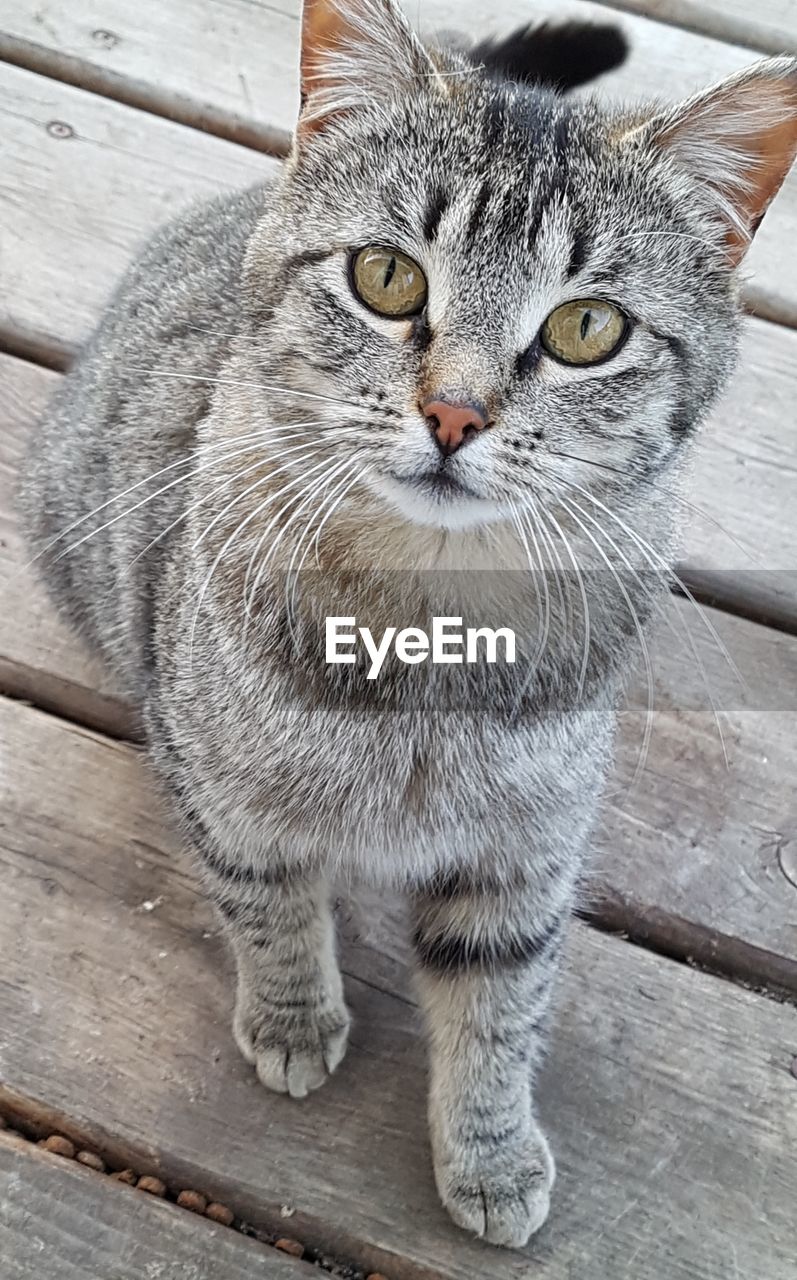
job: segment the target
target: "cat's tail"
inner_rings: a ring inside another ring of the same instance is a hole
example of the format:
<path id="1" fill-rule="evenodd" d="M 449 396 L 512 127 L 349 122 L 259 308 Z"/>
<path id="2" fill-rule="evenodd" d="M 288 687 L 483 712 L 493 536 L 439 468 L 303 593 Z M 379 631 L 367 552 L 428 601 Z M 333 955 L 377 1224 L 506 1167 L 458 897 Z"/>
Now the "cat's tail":
<path id="1" fill-rule="evenodd" d="M 503 40 L 493 39 L 481 42 L 467 52 L 467 57 L 497 78 L 546 86 L 560 92 L 566 92 L 590 81 L 622 64 L 628 54 L 628 43 L 622 30 L 613 24 L 591 24 L 577 21 L 547 23 L 519 28 Z"/>

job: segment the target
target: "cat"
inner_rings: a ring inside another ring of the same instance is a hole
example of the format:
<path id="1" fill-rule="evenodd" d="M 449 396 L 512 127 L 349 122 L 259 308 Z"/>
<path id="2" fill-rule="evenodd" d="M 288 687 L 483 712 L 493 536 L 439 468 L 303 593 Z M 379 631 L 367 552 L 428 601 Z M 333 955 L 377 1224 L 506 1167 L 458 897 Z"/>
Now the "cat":
<path id="1" fill-rule="evenodd" d="M 679 106 L 614 108 L 559 93 L 615 64 L 624 52 L 619 34 L 552 28 L 466 51 L 422 45 L 392 0 L 304 0 L 300 114 L 292 151 L 275 181 L 198 206 L 158 233 L 129 270 L 86 349 L 60 388 L 29 455 L 22 497 L 30 539 L 54 598 L 142 708 L 152 763 L 179 817 L 237 963 L 234 1038 L 266 1087 L 301 1098 L 341 1064 L 349 1032 L 328 893 L 333 877 L 362 878 L 408 895 L 419 993 L 430 1038 L 429 1114 L 435 1176 L 442 1201 L 459 1226 L 502 1246 L 523 1246 L 548 1216 L 555 1162 L 536 1116 L 532 1083 L 546 1040 L 555 974 L 611 754 L 619 695 L 664 592 L 679 528 L 677 490 L 698 427 L 733 369 L 740 322 L 738 266 L 797 149 L 797 63 L 769 58 Z M 510 611 L 520 627 L 516 664 L 415 667 L 390 659 L 370 682 L 366 662 L 324 664 L 324 620 L 332 614 L 411 627 L 440 612 L 503 623 Z"/>

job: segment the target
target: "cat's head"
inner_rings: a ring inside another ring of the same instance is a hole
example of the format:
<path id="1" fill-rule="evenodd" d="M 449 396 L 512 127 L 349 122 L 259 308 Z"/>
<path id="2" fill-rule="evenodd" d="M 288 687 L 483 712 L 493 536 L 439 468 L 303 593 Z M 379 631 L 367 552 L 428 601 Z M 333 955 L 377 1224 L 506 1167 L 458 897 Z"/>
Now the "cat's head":
<path id="1" fill-rule="evenodd" d="M 588 495 L 634 496 L 676 461 L 733 365 L 738 321 L 736 270 L 797 149 L 797 62 L 784 58 L 767 60 L 678 107 L 616 112 L 489 76 L 461 55 L 425 50 L 391 0 L 305 0 L 302 57 L 302 112 L 277 205 L 252 242 L 247 265 L 247 290 L 264 382 L 307 394 L 268 393 L 275 418 L 307 422 L 334 471 L 336 491 L 356 475 L 389 508 L 413 523 L 459 530 L 569 500 L 584 508 Z"/>

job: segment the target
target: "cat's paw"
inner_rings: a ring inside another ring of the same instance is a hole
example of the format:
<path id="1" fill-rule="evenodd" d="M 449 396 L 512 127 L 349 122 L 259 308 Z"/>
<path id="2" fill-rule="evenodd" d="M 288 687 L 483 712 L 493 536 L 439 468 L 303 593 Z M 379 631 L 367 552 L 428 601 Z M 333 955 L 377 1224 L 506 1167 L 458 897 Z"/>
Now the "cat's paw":
<path id="1" fill-rule="evenodd" d="M 234 1022 L 234 1033 L 237 1044 L 244 1058 L 255 1067 L 259 1079 L 268 1089 L 300 1099 L 322 1085 L 343 1059 L 346 1050 L 350 1019 L 344 1004 L 318 1007 L 309 1000 L 305 1006 L 290 1009 L 290 1017 L 261 1001 L 256 1003 L 239 995 Z"/>
<path id="2" fill-rule="evenodd" d="M 481 1156 L 464 1150 L 441 1152 L 435 1158 L 435 1175 L 443 1204 L 456 1224 L 493 1244 L 514 1248 L 522 1247 L 542 1227 L 549 1213 L 551 1192 L 555 1176 L 555 1165 L 547 1141 L 536 1125 L 528 1134 L 524 1142 L 500 1153 Z"/>

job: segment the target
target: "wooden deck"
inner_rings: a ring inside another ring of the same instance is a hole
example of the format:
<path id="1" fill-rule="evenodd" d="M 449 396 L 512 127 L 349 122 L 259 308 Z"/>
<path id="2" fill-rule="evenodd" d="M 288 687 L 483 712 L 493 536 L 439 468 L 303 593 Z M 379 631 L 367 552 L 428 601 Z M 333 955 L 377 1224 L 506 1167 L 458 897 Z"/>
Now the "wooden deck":
<path id="1" fill-rule="evenodd" d="M 295 115 L 298 0 L 29 0 L 0 0 L 0 794 L 0 1266 L 0 1280 L 311 1280 L 323 1269 L 353 1280 L 374 1272 L 398 1280 L 795 1280 L 797 1269 L 797 491 L 797 174 L 792 175 L 767 216 L 751 256 L 743 366 L 703 438 L 696 469 L 683 572 L 707 606 L 703 620 L 687 600 L 671 598 L 671 620 L 701 649 L 721 712 L 728 762 L 687 645 L 681 653 L 665 633 L 655 651 L 656 720 L 648 763 L 632 787 L 645 713 L 642 693 L 630 697 L 589 902 L 573 936 L 541 1106 L 561 1167 L 551 1220 L 525 1252 L 500 1252 L 469 1239 L 450 1224 L 434 1191 L 426 1133 L 424 1055 L 398 903 L 342 900 L 338 910 L 348 995 L 356 1019 L 350 1055 L 322 1092 L 299 1104 L 264 1092 L 237 1053 L 228 1027 L 230 972 L 215 925 L 148 777 L 130 709 L 57 619 L 25 563 L 11 500 L 19 458 L 43 405 L 137 243 L 189 198 L 252 182 L 280 163 Z M 617 19 L 634 49 L 627 67 L 604 83 L 606 93 L 680 95 L 770 52 L 797 51 L 797 4 L 785 0 L 615 0 L 611 3 L 500 0 L 494 30 L 553 13 Z M 430 0 L 420 7 L 421 27 L 485 31 L 475 0 Z M 107 1175 L 35 1146 L 53 1132 L 102 1157 Z M 186 1187 L 231 1209 L 230 1227 L 176 1205 Z M 166 1197 L 148 1196 L 110 1175 L 128 1169 L 163 1180 Z M 746 679 L 742 690 L 710 645 L 705 618 L 720 634 Z M 303 1258 L 273 1246 L 286 1236 Z"/>

